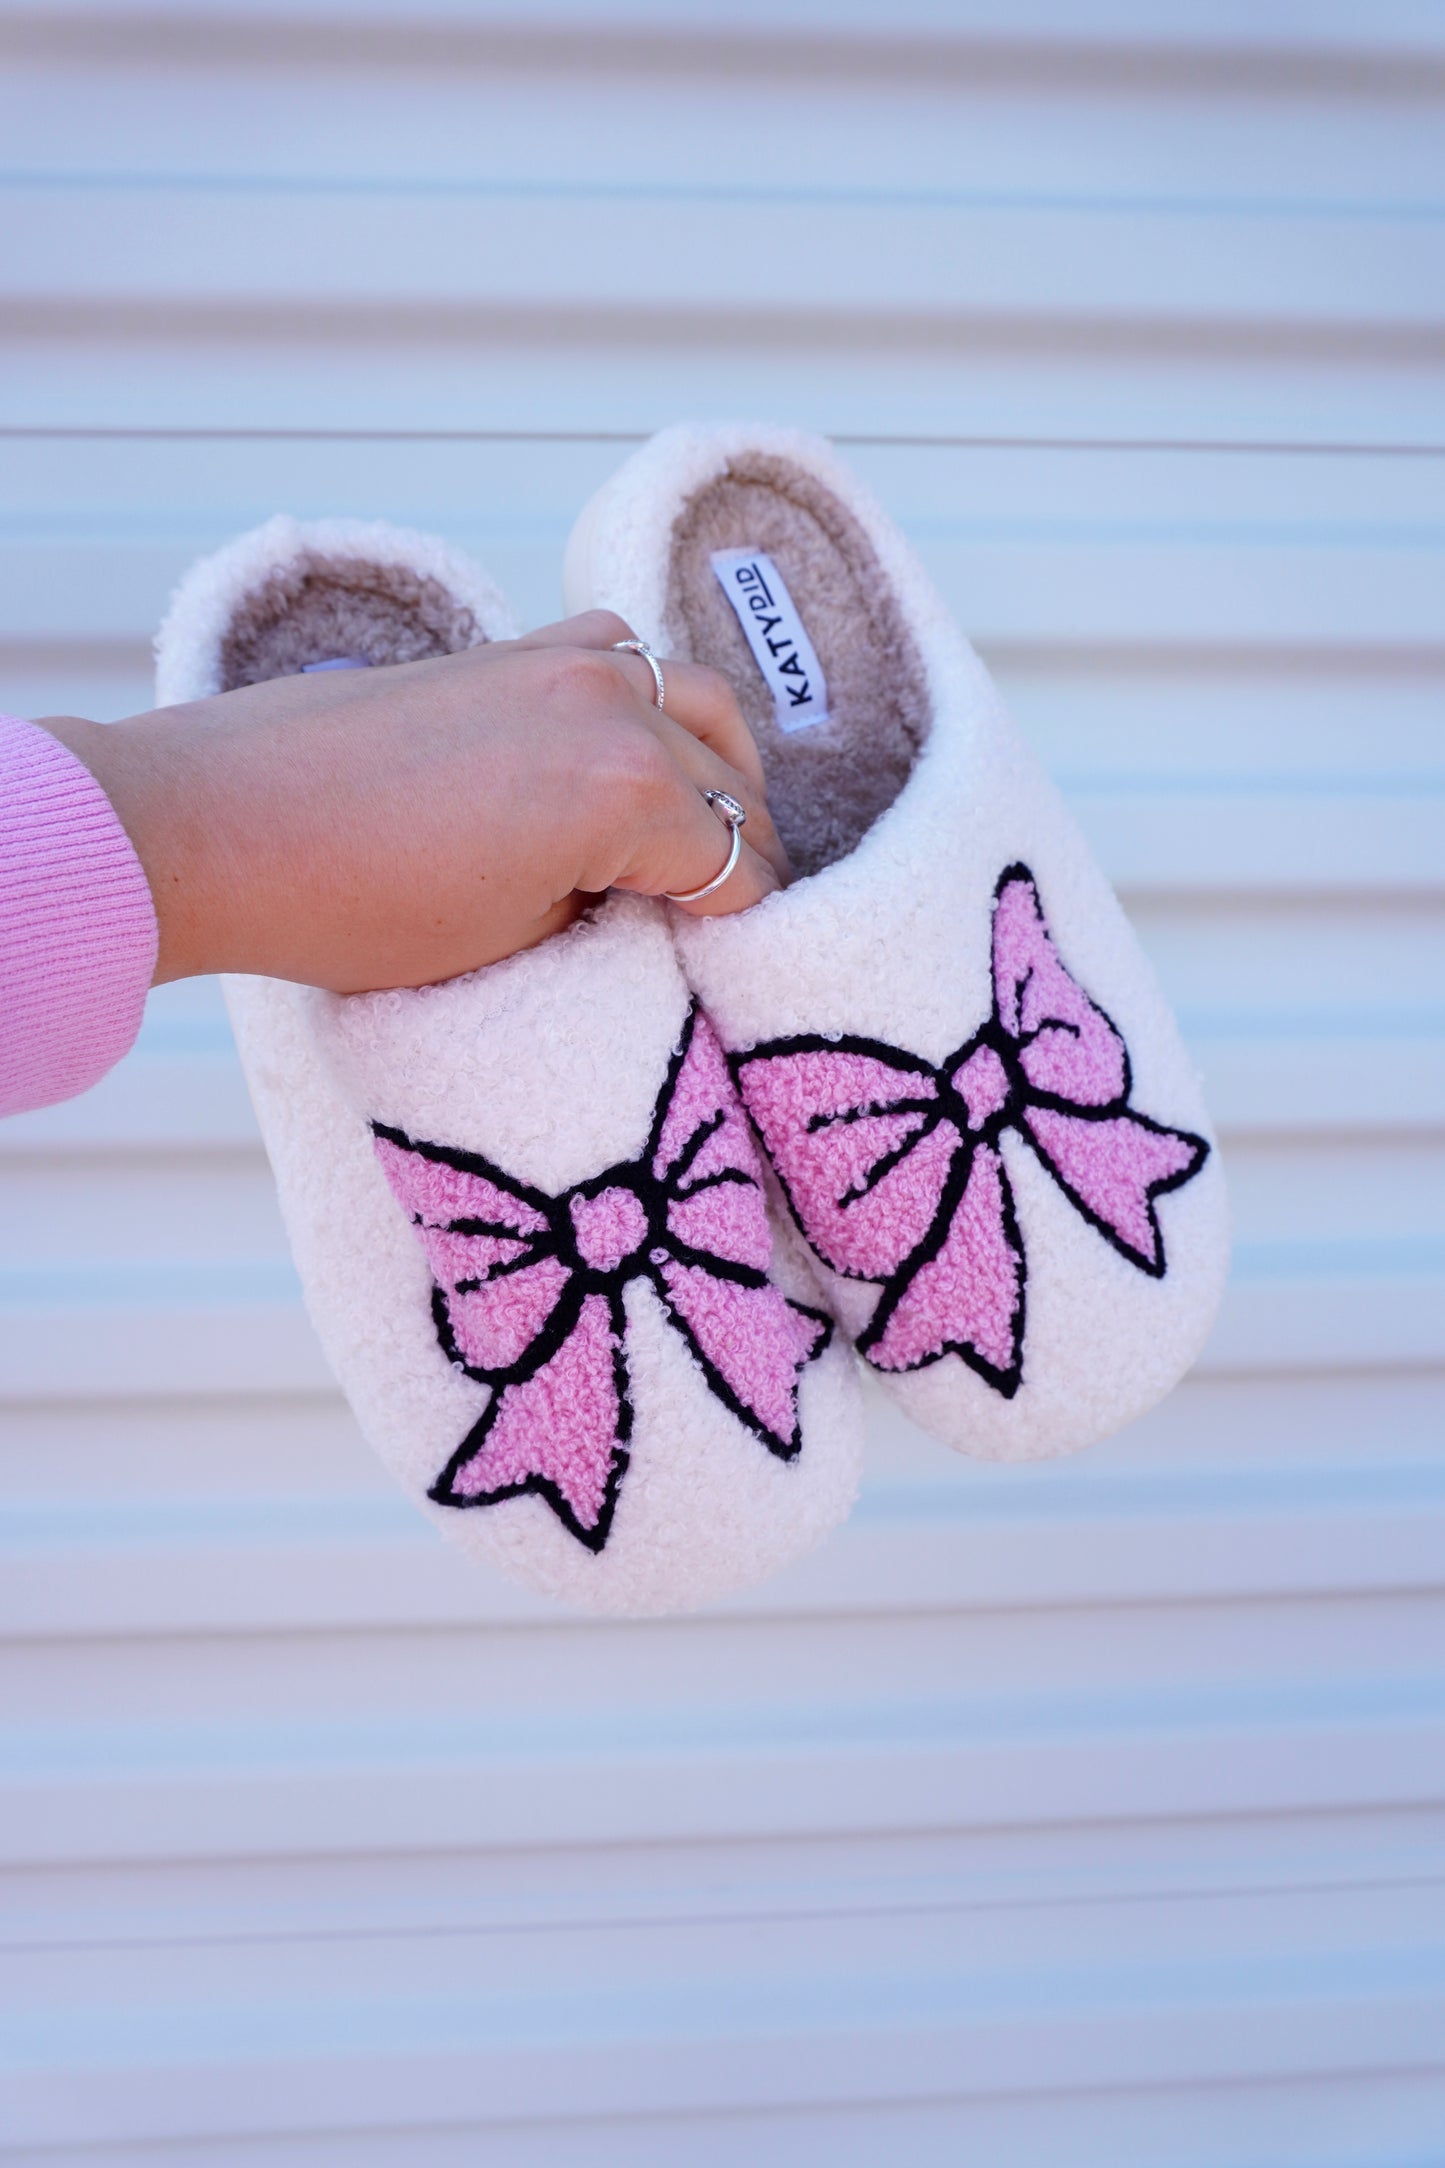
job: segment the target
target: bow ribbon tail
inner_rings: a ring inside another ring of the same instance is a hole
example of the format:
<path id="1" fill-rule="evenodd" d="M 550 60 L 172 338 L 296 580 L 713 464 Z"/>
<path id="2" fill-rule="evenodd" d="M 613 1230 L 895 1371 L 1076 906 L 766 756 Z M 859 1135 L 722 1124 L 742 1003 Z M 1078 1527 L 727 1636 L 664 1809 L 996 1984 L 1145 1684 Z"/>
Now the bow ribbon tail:
<path id="1" fill-rule="evenodd" d="M 663 1101 L 652 1168 L 668 1193 L 665 1240 L 651 1257 L 653 1283 L 678 1333 L 716 1398 L 777 1459 L 792 1461 L 802 1448 L 798 1398 L 800 1373 L 829 1345 L 832 1320 L 786 1296 L 769 1278 L 774 1244 L 764 1202 L 761 1161 L 719 1042 L 705 1015 L 693 1009 L 676 1075 Z"/>
<path id="2" fill-rule="evenodd" d="M 712 1391 L 735 1416 L 746 1424 L 777 1459 L 794 1460 L 802 1447 L 797 1401 L 799 1374 L 829 1343 L 832 1321 L 818 1311 L 790 1300 L 761 1273 L 752 1274 L 712 1258 L 691 1261 L 670 1257 L 660 1265 L 659 1277 L 673 1322 L 699 1364 Z"/>
<path id="3" fill-rule="evenodd" d="M 1164 1245 L 1154 1200 L 1190 1180 L 1210 1151 L 1205 1140 L 1126 1109 L 1107 1113 L 1030 1104 L 1024 1108 L 1019 1126 L 1049 1170 L 1081 1215 L 1131 1262 L 1155 1278 L 1165 1275 Z"/>
<path id="4" fill-rule="evenodd" d="M 625 1322 L 620 1298 L 593 1292 L 583 1297 L 567 1327 L 524 1378 L 493 1389 L 491 1400 L 428 1493 L 436 1503 L 454 1506 L 479 1506 L 530 1493 L 541 1495 L 573 1536 L 596 1553 L 605 1546 L 628 1458 L 632 1413 L 623 1336 Z"/>
<path id="5" fill-rule="evenodd" d="M 1012 1398 L 1021 1383 L 1025 1308 L 1025 1263 L 1010 1183 L 997 1145 L 981 1144 L 959 1151 L 931 1228 L 883 1298 L 856 1346 L 872 1365 L 887 1372 L 911 1371 L 954 1352 L 1005 1398 Z"/>

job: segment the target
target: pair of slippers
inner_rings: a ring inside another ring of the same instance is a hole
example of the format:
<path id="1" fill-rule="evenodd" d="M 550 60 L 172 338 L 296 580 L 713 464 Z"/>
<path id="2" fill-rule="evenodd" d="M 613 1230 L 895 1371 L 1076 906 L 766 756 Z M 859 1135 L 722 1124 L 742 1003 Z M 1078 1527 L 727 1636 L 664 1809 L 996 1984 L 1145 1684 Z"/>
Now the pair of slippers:
<path id="1" fill-rule="evenodd" d="M 855 1351 L 916 1422 L 959 1451 L 1005 1461 L 1060 1454 L 1104 1437 L 1163 1397 L 1201 1348 L 1228 1261 L 1224 1190 L 1195 1077 L 1149 967 L 1087 846 L 899 532 L 824 443 L 786 430 L 730 426 L 668 429 L 627 462 L 581 515 L 566 555 L 567 608 L 613 610 L 660 653 L 712 665 L 730 679 L 760 746 L 773 816 L 799 878 L 745 913 L 702 919 L 618 893 L 542 946 L 443 985 L 345 997 L 267 979 L 232 979 L 227 994 L 312 1319 L 367 1437 L 448 1535 L 521 1581 L 599 1612 L 684 1610 L 750 1584 L 810 1548 L 848 1513 L 858 1484 L 862 1422 Z M 511 611 L 485 574 L 436 540 L 379 526 L 279 519 L 194 567 L 159 637 L 158 699 L 172 703 L 342 660 L 377 665 L 440 655 L 514 634 Z"/>

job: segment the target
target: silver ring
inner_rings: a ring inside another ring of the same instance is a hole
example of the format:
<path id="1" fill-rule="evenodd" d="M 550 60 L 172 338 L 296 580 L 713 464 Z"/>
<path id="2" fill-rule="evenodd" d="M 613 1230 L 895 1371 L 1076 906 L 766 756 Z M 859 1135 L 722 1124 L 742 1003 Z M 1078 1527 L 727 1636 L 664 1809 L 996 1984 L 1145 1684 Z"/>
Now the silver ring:
<path id="1" fill-rule="evenodd" d="M 612 652 L 622 651 L 636 653 L 648 663 L 653 675 L 655 687 L 655 705 L 658 710 L 663 709 L 665 693 L 665 681 L 661 664 L 653 651 L 645 641 L 637 638 L 628 638 L 612 644 Z"/>
<path id="2" fill-rule="evenodd" d="M 667 899 L 679 903 L 690 903 L 704 898 L 720 888 L 730 876 L 738 863 L 742 845 L 741 831 L 747 818 L 745 809 L 730 793 L 709 788 L 701 793 L 705 802 L 731 829 L 731 840 L 727 858 L 719 873 L 707 883 L 692 891 L 683 893 L 665 892 Z"/>

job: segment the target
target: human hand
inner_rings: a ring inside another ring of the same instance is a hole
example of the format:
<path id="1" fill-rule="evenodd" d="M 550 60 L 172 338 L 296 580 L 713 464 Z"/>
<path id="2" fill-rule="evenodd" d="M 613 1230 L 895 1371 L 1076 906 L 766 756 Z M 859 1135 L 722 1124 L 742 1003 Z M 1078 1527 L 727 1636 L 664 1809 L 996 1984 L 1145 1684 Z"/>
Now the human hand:
<path id="1" fill-rule="evenodd" d="M 598 610 L 513 640 L 413 664 L 286 677 L 102 726 L 69 716 L 42 720 L 95 774 L 131 838 L 149 880 L 161 929 L 156 982 L 212 971 L 259 973 L 350 992 L 440 981 L 537 944 L 612 886 L 645 894 L 692 890 L 714 878 L 726 858 L 730 833 L 700 795 L 713 787 L 737 797 L 749 815 L 738 865 L 723 887 L 685 909 L 699 915 L 729 914 L 761 899 L 789 876 L 767 808 L 758 751 L 727 682 L 712 670 L 665 659 L 667 713 L 655 709 L 652 673 L 641 656 L 611 651 L 631 628 Z"/>

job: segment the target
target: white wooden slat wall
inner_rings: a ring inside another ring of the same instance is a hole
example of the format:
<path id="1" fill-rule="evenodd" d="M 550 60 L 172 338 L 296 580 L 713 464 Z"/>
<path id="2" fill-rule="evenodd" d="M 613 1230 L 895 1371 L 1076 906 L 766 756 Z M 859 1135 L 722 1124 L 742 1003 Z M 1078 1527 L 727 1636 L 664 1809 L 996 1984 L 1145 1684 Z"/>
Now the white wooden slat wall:
<path id="1" fill-rule="evenodd" d="M 673 2168 L 1039 2163 L 1041 2168 L 1421 2168 L 1445 2158 L 1445 1214 L 1445 584 L 1445 10 L 1437 5 L 896 1 L 632 0 L 185 0 L 0 3 L 0 705 L 116 717 L 148 703 L 148 636 L 186 561 L 275 509 L 380 515 L 445 531 L 489 561 L 533 620 L 553 615 L 569 517 L 635 437 L 680 414 L 755 413 L 833 430 L 914 536 L 1091 830 L 1182 1013 L 1224 1131 L 1239 1227 L 1235 1283 L 1200 1371 L 1144 1424 L 1073 1464 L 1006 1473 L 962 1465 L 878 1407 L 863 1506 L 828 1549 L 753 1596 L 688 1623 L 601 1626 L 565 1616 L 446 1554 L 368 1460 L 307 1329 L 219 1002 L 206 984 L 157 994 L 137 1052 L 86 1099 L 0 1126 L 0 1936 L 0 2159 L 61 2168 Z"/>

